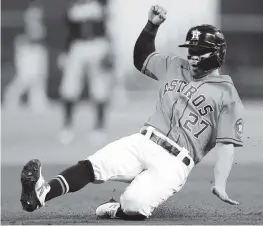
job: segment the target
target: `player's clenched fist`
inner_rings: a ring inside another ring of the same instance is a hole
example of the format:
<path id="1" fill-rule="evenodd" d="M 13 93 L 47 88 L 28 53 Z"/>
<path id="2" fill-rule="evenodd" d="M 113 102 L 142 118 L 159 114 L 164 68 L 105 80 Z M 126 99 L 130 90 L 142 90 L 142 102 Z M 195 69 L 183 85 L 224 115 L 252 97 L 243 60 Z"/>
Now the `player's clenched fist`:
<path id="1" fill-rule="evenodd" d="M 164 8 L 158 5 L 155 5 L 151 7 L 148 14 L 148 20 L 152 22 L 152 23 L 156 25 L 160 25 L 162 23 L 166 20 L 166 16 L 167 12 Z"/>

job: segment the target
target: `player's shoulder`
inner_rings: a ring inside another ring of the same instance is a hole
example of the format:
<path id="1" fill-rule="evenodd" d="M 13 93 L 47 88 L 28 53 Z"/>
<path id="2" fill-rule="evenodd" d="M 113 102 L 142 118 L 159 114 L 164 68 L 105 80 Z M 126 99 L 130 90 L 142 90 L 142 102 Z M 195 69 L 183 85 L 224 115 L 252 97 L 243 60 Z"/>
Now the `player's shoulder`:
<path id="1" fill-rule="evenodd" d="M 175 67 L 180 67 L 182 68 L 189 69 L 189 65 L 188 61 L 183 58 L 182 58 L 179 56 L 178 56 L 174 55 L 176 56 L 171 56 L 170 59 L 171 65 Z"/>
<path id="2" fill-rule="evenodd" d="M 220 75 L 219 78 L 218 82 L 225 86 L 224 87 L 222 90 L 225 101 L 226 102 L 232 102 L 232 103 L 236 102 L 242 104 L 242 102 L 238 92 L 232 79 L 229 75 L 228 75 L 222 74 L 224 75 Z"/>

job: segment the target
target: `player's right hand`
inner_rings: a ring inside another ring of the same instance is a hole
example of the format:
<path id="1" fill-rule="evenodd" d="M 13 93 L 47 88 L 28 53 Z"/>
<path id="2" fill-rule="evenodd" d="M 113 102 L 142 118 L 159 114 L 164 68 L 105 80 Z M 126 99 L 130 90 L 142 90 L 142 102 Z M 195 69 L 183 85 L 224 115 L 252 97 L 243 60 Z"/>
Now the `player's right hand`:
<path id="1" fill-rule="evenodd" d="M 238 202 L 233 200 L 229 198 L 225 190 L 226 189 L 219 188 L 221 187 L 213 186 L 211 190 L 214 195 L 215 195 L 223 201 L 229 204 L 233 205 L 237 205 L 239 204 Z"/>
<path id="2" fill-rule="evenodd" d="M 148 20 L 152 22 L 154 24 L 159 26 L 161 24 L 166 20 L 166 16 L 167 12 L 164 8 L 158 5 L 155 5 L 151 7 L 148 14 Z"/>

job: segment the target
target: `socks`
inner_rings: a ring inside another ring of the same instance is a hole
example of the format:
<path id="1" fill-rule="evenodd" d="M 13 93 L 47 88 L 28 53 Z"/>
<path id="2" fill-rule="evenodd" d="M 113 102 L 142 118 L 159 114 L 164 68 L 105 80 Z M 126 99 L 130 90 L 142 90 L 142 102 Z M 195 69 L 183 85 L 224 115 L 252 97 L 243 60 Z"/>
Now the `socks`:
<path id="1" fill-rule="evenodd" d="M 69 100 L 64 100 L 63 103 L 64 116 L 64 120 L 63 124 L 64 128 L 71 128 L 73 124 L 73 116 L 76 104 L 75 101 Z M 104 102 L 99 102 L 95 103 L 96 119 L 95 129 L 103 129 L 105 126 L 105 118 L 107 103 L 106 101 Z"/>
<path id="2" fill-rule="evenodd" d="M 68 100 L 64 100 L 63 103 L 64 115 L 64 119 L 63 126 L 66 128 L 71 128 L 73 124 L 73 116 L 76 104 L 75 101 Z M 95 129 L 103 129 L 105 126 L 105 118 L 107 103 L 106 101 L 104 102 L 99 102 L 95 103 L 96 116 L 96 120 Z"/>
<path id="3" fill-rule="evenodd" d="M 85 161 L 80 161 L 75 165 L 70 167 L 62 172 L 54 178 L 48 182 L 51 188 L 51 189 L 45 198 L 45 201 L 47 201 L 70 192 L 74 192 L 79 190 L 86 186 L 88 183 L 93 182 L 95 178 L 94 173 L 91 162 L 88 160 L 83 160 Z"/>
<path id="4" fill-rule="evenodd" d="M 75 102 L 70 100 L 64 100 L 63 104 L 64 112 L 64 121 L 63 123 L 64 127 L 72 127 L 73 121 L 73 117 L 75 106 Z"/>
<path id="5" fill-rule="evenodd" d="M 106 102 L 99 102 L 97 103 L 96 104 L 96 114 L 97 118 L 96 119 L 96 123 L 95 128 L 97 129 L 101 129 L 105 127 L 105 116 L 107 104 Z"/>

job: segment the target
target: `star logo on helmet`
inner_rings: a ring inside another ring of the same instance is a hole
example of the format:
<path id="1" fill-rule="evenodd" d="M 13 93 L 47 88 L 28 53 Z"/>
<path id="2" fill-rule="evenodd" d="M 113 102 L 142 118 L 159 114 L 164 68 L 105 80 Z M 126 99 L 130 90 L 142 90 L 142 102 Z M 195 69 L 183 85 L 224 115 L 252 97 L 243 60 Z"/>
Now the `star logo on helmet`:
<path id="1" fill-rule="evenodd" d="M 199 40 L 199 35 L 200 37 L 201 32 L 197 30 L 193 30 L 192 32 L 192 36 L 191 40 Z"/>

